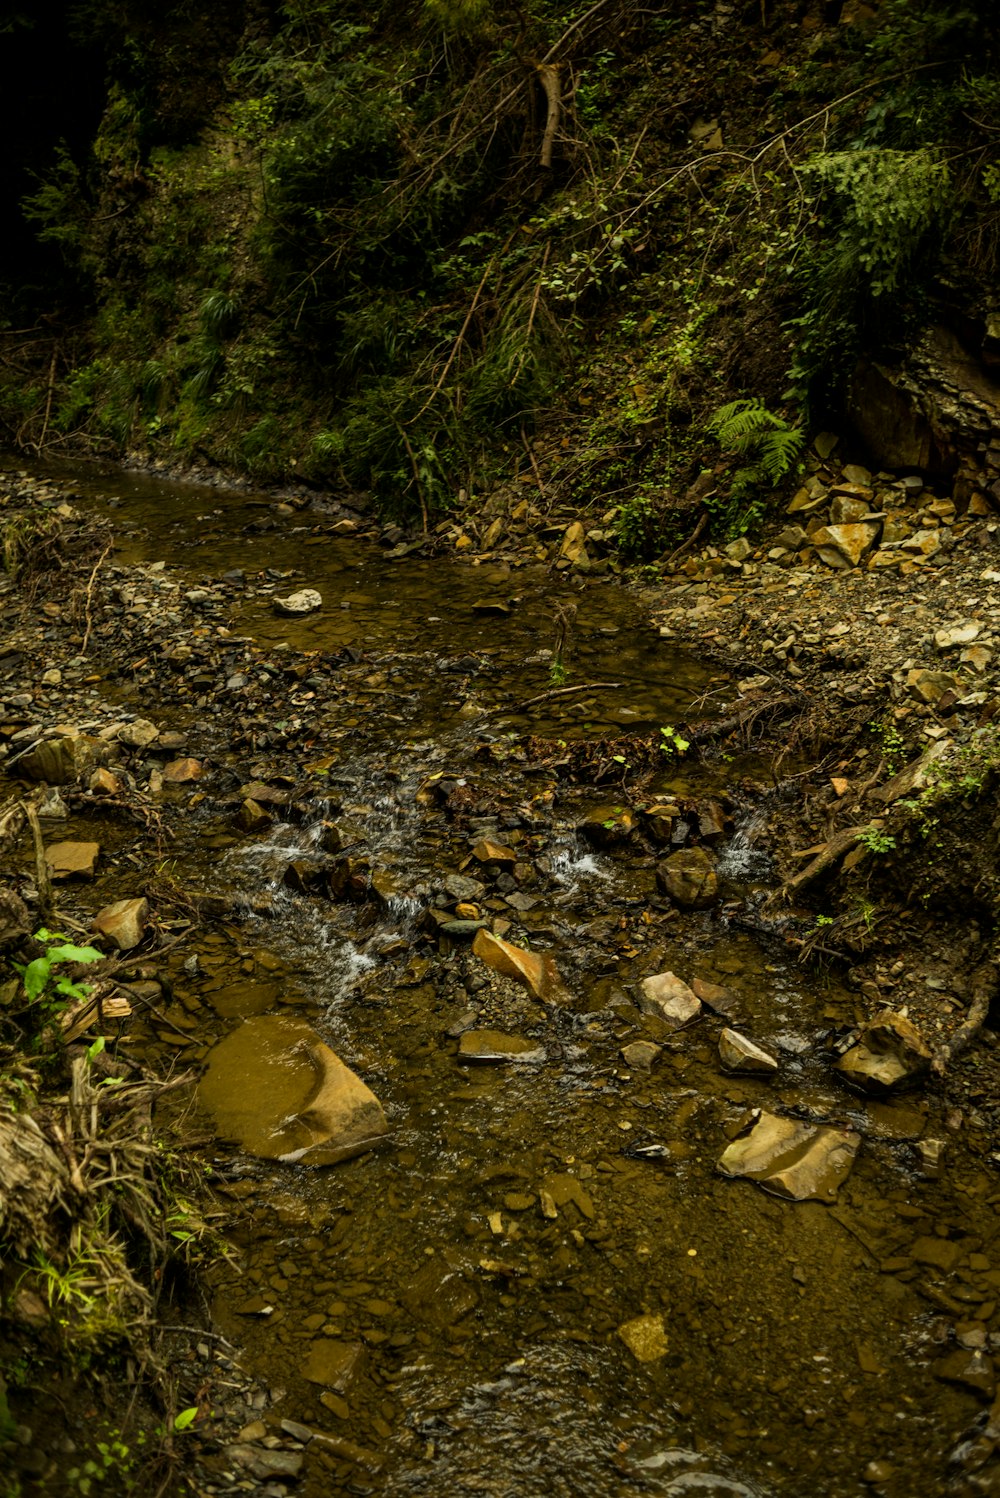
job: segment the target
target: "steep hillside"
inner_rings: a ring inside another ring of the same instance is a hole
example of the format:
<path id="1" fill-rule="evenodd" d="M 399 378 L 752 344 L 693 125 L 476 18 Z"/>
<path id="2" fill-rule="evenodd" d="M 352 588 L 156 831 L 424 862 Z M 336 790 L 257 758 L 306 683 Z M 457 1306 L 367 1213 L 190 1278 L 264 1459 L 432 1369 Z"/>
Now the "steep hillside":
<path id="1" fill-rule="evenodd" d="M 626 554 L 653 555 L 675 543 L 707 508 L 715 534 L 739 532 L 796 465 L 806 427 L 843 404 L 860 355 L 894 366 L 931 323 L 942 323 L 971 359 L 989 358 L 1000 214 L 995 10 L 986 4 L 723 3 L 532 5 L 446 0 L 371 7 L 335 0 L 152 6 L 144 0 L 51 2 L 46 23 L 11 16 L 6 107 L 38 118 L 39 132 L 6 167 L 2 190 L 21 222 L 6 251 L 0 414 L 8 440 L 34 451 L 81 450 L 220 464 L 255 476 L 372 490 L 386 509 L 419 522 L 526 470 L 540 486 L 604 515 Z M 879 431 L 863 430 L 878 459 Z"/>

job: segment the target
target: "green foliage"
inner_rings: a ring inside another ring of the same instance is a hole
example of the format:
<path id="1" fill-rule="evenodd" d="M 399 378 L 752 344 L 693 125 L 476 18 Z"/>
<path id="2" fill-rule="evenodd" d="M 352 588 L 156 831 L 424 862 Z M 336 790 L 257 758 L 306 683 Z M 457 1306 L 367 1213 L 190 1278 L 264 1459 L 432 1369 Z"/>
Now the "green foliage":
<path id="1" fill-rule="evenodd" d="M 801 425 L 791 425 L 755 398 L 742 398 L 721 406 L 709 420 L 708 427 L 717 439 L 722 450 L 743 462 L 732 474 L 728 494 L 725 498 L 706 501 L 719 517 L 727 534 L 741 536 L 762 512 L 766 494 L 797 469 L 805 441 L 805 431 Z"/>
<path id="2" fill-rule="evenodd" d="M 85 194 L 82 173 L 64 140 L 56 146 L 54 163 L 46 176 L 35 174 L 38 187 L 21 201 L 21 209 L 26 219 L 35 226 L 40 243 L 51 243 L 57 245 L 65 260 L 74 266 L 78 265 L 86 238 L 89 219 L 89 208 Z"/>
<path id="3" fill-rule="evenodd" d="M 879 828 L 871 827 L 857 833 L 857 842 L 870 853 L 880 855 L 892 851 L 896 846 L 896 838 Z"/>
<path id="4" fill-rule="evenodd" d="M 662 753 L 668 757 L 682 756 L 690 747 L 690 742 L 683 738 L 677 729 L 671 725 L 666 725 L 660 727 L 660 748 Z"/>
<path id="5" fill-rule="evenodd" d="M 805 308 L 792 324 L 798 335 L 792 377 L 800 394 L 823 395 L 850 369 L 861 346 L 877 347 L 899 335 L 915 305 L 915 295 L 926 285 L 936 263 L 944 232 L 956 210 L 950 168 L 937 149 L 894 150 L 878 146 L 817 155 L 803 169 L 810 203 L 817 215 L 819 238 L 798 260 L 795 271 Z"/>
<path id="6" fill-rule="evenodd" d="M 69 964 L 92 963 L 103 959 L 103 954 L 92 946 L 77 946 L 60 934 L 40 928 L 36 935 L 36 940 L 45 944 L 45 952 L 27 964 L 14 963 L 15 970 L 21 974 L 24 991 L 29 1004 L 40 1014 L 43 1025 L 49 1023 L 72 1003 L 79 1003 L 87 998 L 91 986 L 73 979 L 59 968 Z"/>

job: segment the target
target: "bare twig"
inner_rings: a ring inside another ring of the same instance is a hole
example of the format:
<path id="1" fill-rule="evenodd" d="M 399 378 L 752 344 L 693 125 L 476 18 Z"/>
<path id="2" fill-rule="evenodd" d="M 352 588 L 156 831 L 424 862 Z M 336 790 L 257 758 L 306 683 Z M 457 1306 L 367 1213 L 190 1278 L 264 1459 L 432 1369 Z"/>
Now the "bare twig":
<path id="1" fill-rule="evenodd" d="M 552 689 L 531 698 L 520 704 L 521 710 L 554 698 L 591 690 L 619 688 L 624 684 L 620 682 L 594 682 L 571 686 Z"/>
<path id="2" fill-rule="evenodd" d="M 36 881 L 38 896 L 38 913 L 42 925 L 46 925 L 52 919 L 53 905 L 51 875 L 47 859 L 36 803 L 32 801 L 25 803 L 25 812 L 32 834 L 34 844 L 36 868 Z"/>
<path id="3" fill-rule="evenodd" d="M 85 631 L 80 650 L 82 656 L 86 655 L 93 624 L 91 609 L 94 588 L 99 569 L 113 548 L 113 543 L 109 543 L 99 557 L 91 573 L 86 590 L 85 605 Z"/>

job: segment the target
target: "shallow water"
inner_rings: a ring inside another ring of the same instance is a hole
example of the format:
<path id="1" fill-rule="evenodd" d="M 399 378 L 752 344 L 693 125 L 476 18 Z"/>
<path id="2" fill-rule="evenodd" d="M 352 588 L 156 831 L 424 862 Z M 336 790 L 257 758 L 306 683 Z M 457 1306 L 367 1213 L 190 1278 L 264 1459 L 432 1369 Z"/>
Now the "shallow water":
<path id="1" fill-rule="evenodd" d="M 876 1105 L 846 1091 L 831 1071 L 830 1037 L 855 1019 L 854 999 L 835 976 L 803 969 L 779 932 L 765 942 L 739 924 L 739 909 L 774 878 L 767 855 L 766 767 L 757 767 L 761 794 L 714 848 L 728 904 L 706 912 L 674 914 L 656 897 L 654 860 L 640 844 L 603 852 L 581 841 L 576 825 L 609 795 L 493 750 L 527 729 L 566 739 L 684 720 L 707 690 L 719 706 L 734 690 L 698 661 L 665 649 L 629 593 L 522 569 L 503 574 L 446 561 L 392 560 L 367 543 L 311 536 L 301 515 L 265 538 L 230 536 L 261 501 L 125 478 L 78 485 L 87 504 L 122 498 L 126 554 L 212 581 L 231 568 L 296 570 L 325 596 L 324 611 L 301 622 L 278 621 L 264 593 L 242 591 L 233 606 L 233 625 L 256 639 L 327 651 L 348 644 L 402 673 L 396 730 L 385 715 L 342 749 L 327 794 L 301 819 L 247 838 L 208 793 L 172 852 L 180 880 L 211 891 L 272 891 L 273 917 L 215 930 L 197 940 L 198 970 L 173 962 L 174 1007 L 189 1041 L 161 1030 L 158 1044 L 213 1067 L 211 1045 L 250 1015 L 273 1012 L 307 1020 L 380 1097 L 393 1133 L 380 1150 L 317 1172 L 255 1159 L 220 1144 L 210 1153 L 234 1198 L 234 1259 L 209 1275 L 217 1324 L 273 1393 L 265 1420 L 295 1419 L 332 1438 L 310 1452 L 300 1492 L 461 1495 L 835 1495 L 871 1492 L 867 1463 L 887 1464 L 876 1491 L 900 1496 L 945 1492 L 946 1452 L 980 1407 L 975 1395 L 933 1375 L 957 1318 L 988 1330 L 1000 1284 L 996 1177 L 955 1142 L 943 1177 L 920 1176 L 914 1140 L 942 1127 L 920 1094 Z M 863 1134 L 861 1154 L 835 1206 L 787 1202 L 717 1173 L 720 1153 L 753 1106 L 840 1123 Z M 483 909 L 513 922 L 508 938 L 554 954 L 570 997 L 556 1007 L 487 984 L 466 943 L 431 939 L 424 919 L 454 875 L 481 880 Z M 670 1037 L 637 1013 L 638 980 L 665 969 L 723 984 L 737 995 L 741 1028 L 781 1060 L 775 1081 L 724 1075 L 718 1063 L 718 1017 Z M 355 906 L 292 893 L 282 880 L 291 859 L 319 860 L 323 822 L 349 824 L 358 850 L 390 879 L 381 898 Z M 577 602 L 574 677 L 623 684 L 523 707 L 550 684 L 538 649 L 551 641 L 554 600 Z M 457 1061 L 457 1035 L 473 1021 L 521 1035 L 545 1050 L 541 1064 L 470 1068 Z M 732 770 L 689 762 L 661 767 L 643 797 L 718 795 Z M 483 658 L 478 715 L 443 711 L 442 666 L 468 653 Z M 512 892 L 466 863 L 480 836 L 513 841 L 527 869 Z M 666 1352 L 639 1363 L 618 1330 L 640 1316 L 662 1317 Z M 471 800 L 461 814 L 420 792 L 442 770 Z M 650 1035 L 664 1047 L 651 1071 L 629 1069 L 621 1046 Z M 521 599 L 500 619 L 471 609 L 489 592 Z M 947 1269 L 933 1263 L 933 1240 L 955 1246 Z M 317 1356 L 340 1369 L 316 1382 Z"/>

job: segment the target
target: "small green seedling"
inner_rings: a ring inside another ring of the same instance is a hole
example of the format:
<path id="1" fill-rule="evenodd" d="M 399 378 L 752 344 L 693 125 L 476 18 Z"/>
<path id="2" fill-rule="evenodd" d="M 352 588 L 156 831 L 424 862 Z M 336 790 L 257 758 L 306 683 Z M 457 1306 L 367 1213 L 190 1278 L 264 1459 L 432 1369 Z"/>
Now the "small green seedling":
<path id="1" fill-rule="evenodd" d="M 52 1013 L 64 1010 L 69 1002 L 80 1002 L 88 997 L 92 986 L 72 979 L 66 973 L 57 971 L 61 964 L 78 963 L 91 963 L 102 960 L 104 954 L 92 946 L 77 946 L 60 933 L 50 931 L 43 927 L 36 934 L 36 940 L 47 945 L 44 954 L 27 964 L 13 964 L 21 976 L 25 994 L 30 1003 L 41 1003 Z"/>
<path id="2" fill-rule="evenodd" d="M 660 728 L 661 741 L 660 746 L 663 753 L 668 756 L 683 755 L 690 747 L 690 743 L 682 737 L 676 728 L 671 725 L 667 725 Z"/>

